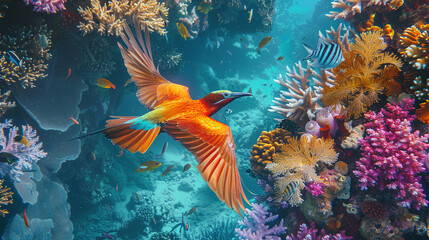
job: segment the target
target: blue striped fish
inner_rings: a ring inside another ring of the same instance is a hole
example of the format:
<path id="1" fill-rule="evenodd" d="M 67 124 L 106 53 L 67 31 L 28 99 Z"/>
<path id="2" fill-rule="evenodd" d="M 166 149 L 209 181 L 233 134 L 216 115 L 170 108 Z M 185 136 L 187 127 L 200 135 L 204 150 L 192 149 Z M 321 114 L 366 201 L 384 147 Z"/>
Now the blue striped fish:
<path id="1" fill-rule="evenodd" d="M 314 49 L 305 44 L 303 44 L 305 48 L 309 54 L 304 60 L 313 59 L 317 59 L 310 65 L 313 67 L 318 67 L 322 69 L 330 69 L 338 66 L 341 62 L 345 60 L 342 53 L 341 47 L 339 44 L 320 38 L 317 45 L 317 49 Z"/>

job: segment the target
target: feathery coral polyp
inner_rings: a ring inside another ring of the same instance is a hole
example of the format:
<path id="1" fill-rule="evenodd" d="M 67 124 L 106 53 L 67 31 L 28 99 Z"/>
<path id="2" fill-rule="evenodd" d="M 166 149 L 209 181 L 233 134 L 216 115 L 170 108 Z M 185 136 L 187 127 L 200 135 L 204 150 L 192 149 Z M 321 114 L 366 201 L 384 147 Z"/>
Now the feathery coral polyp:
<path id="1" fill-rule="evenodd" d="M 392 77 L 391 74 L 387 74 L 386 68 L 380 67 L 387 64 L 400 68 L 402 64 L 396 57 L 388 53 L 380 52 L 387 46 L 381 37 L 381 32 L 366 32 L 356 39 L 356 43 L 351 45 L 351 50 L 344 53 L 345 60 L 338 66 L 331 70 L 335 76 L 335 81 L 332 87 L 327 87 L 323 88 L 323 95 L 321 100 L 327 107 L 339 103 L 347 107 L 347 116 L 356 118 L 362 115 L 370 105 L 378 101 L 378 95 L 383 91 L 385 83 Z"/>
<path id="2" fill-rule="evenodd" d="M 429 149 L 428 139 L 429 135 L 419 136 L 419 131 L 412 131 L 411 122 L 415 119 L 414 115 L 409 114 L 409 111 L 414 109 L 413 106 L 414 101 L 408 98 L 397 104 L 387 104 L 386 108 L 377 113 L 371 111 L 364 115 L 369 122 L 364 124 L 367 135 L 361 141 L 362 156 L 357 163 L 357 167 L 354 173 L 358 178 L 361 189 L 366 189 L 370 187 L 376 187 L 381 190 L 388 189 L 392 192 L 399 205 L 410 208 L 411 207 L 418 209 L 427 205 L 428 202 L 422 188 L 418 174 L 424 170 L 420 161 L 424 159 L 425 155 L 423 151 Z"/>
<path id="3" fill-rule="evenodd" d="M 34 5 L 34 11 L 41 12 L 52 13 L 56 13 L 57 11 L 64 10 L 65 8 L 64 3 L 67 1 L 65 0 L 24 0 L 28 6 L 30 4 Z"/>
<path id="4" fill-rule="evenodd" d="M 287 200 L 292 205 L 298 205 L 302 203 L 301 190 L 304 189 L 306 182 L 310 182 L 321 183 L 322 181 L 316 173 L 315 165 L 318 161 L 331 165 L 337 160 L 337 154 L 333 148 L 334 143 L 332 139 L 324 139 L 313 137 L 309 139 L 306 137 L 302 137 L 298 140 L 297 138 L 292 138 L 281 148 L 281 152 L 276 154 L 273 163 L 268 164 L 266 168 L 270 170 L 275 178 L 275 188 L 277 201 Z M 293 184 L 293 190 L 288 186 Z"/>

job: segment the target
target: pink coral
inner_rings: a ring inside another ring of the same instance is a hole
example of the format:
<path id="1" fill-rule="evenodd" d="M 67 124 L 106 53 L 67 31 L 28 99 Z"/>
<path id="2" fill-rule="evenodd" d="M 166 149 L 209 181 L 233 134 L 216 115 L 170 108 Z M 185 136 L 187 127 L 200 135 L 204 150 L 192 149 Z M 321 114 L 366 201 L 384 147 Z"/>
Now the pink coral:
<path id="1" fill-rule="evenodd" d="M 64 2 L 65 4 L 66 0 L 24 0 L 28 6 L 30 4 L 34 5 L 34 9 L 33 10 L 38 12 L 55 13 L 58 11 L 63 10 L 65 9 Z"/>
<path id="2" fill-rule="evenodd" d="M 322 187 L 326 185 L 322 183 L 316 183 L 312 181 L 306 185 L 305 189 L 309 192 L 315 197 L 316 197 L 323 194 L 324 192 Z"/>
<path id="3" fill-rule="evenodd" d="M 423 150 L 429 149 L 429 145 L 427 142 L 429 135 L 419 136 L 419 131 L 412 131 L 411 122 L 415 119 L 415 115 L 409 114 L 409 111 L 414 109 L 413 105 L 414 101 L 408 98 L 397 104 L 387 104 L 387 110 L 383 109 L 378 113 L 370 111 L 364 116 L 369 122 L 364 124 L 367 134 L 365 138 L 361 140 L 361 144 L 362 156 L 357 163 L 357 169 L 353 172 L 359 179 L 359 186 L 363 189 L 376 186 L 381 190 L 390 189 L 397 200 L 399 205 L 410 208 L 412 204 L 417 209 L 423 206 L 427 206 L 428 201 L 426 200 L 418 174 L 424 170 L 421 160 L 425 157 Z"/>

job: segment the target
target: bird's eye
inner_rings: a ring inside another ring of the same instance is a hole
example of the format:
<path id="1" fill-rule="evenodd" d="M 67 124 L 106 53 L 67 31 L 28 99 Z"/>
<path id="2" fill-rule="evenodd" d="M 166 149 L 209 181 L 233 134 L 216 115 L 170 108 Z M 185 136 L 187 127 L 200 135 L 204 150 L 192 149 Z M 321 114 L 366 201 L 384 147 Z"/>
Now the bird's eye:
<path id="1" fill-rule="evenodd" d="M 231 94 L 230 92 L 225 92 L 221 94 L 223 95 L 222 96 L 225 98 L 229 98 Z"/>

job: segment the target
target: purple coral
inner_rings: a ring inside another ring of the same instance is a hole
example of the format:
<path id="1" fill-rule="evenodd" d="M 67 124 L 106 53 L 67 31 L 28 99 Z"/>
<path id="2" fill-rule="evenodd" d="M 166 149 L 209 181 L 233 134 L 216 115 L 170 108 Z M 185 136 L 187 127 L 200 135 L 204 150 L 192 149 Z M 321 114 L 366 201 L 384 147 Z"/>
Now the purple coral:
<path id="1" fill-rule="evenodd" d="M 60 10 L 64 10 L 65 8 L 64 3 L 67 1 L 65 0 L 24 0 L 28 6 L 30 3 L 35 6 L 33 10 L 38 12 L 55 13 Z"/>
<path id="2" fill-rule="evenodd" d="M 248 240 L 278 240 L 282 239 L 278 236 L 286 232 L 286 227 L 283 226 L 283 218 L 279 224 L 274 226 L 270 228 L 267 224 L 274 221 L 278 218 L 278 215 L 273 215 L 267 212 L 267 207 L 265 207 L 261 204 L 256 204 L 252 203 L 252 210 L 247 209 L 247 213 L 251 218 L 245 217 L 243 221 L 237 222 L 245 228 L 241 229 L 237 228 L 236 231 L 241 238 Z"/>
<path id="3" fill-rule="evenodd" d="M 383 109 L 378 113 L 370 111 L 364 116 L 369 122 L 364 124 L 367 134 L 361 141 L 362 156 L 357 163 L 357 169 L 353 172 L 359 179 L 361 189 L 377 186 L 380 190 L 389 189 L 393 192 L 395 198 L 399 200 L 398 205 L 410 208 L 412 206 L 418 209 L 423 206 L 427 206 L 428 201 L 426 200 L 418 174 L 424 170 L 423 166 L 421 162 L 425 157 L 423 150 L 427 150 L 429 146 L 427 142 L 429 135 L 419 136 L 419 131 L 412 132 L 411 123 L 416 117 L 408 112 L 413 109 L 414 100 L 408 98 L 397 104 L 387 104 L 387 109 Z"/>
<path id="4" fill-rule="evenodd" d="M 334 235 L 331 234 L 327 235 L 324 229 L 323 228 L 318 236 L 317 234 L 318 230 L 315 228 L 315 224 L 313 222 L 310 227 L 309 229 L 306 224 L 301 224 L 298 232 L 296 236 L 292 235 L 286 237 L 286 240 L 338 240 L 345 240 L 352 239 L 352 237 L 350 237 L 346 236 L 344 231 L 341 232 Z"/>
<path id="5" fill-rule="evenodd" d="M 0 122 L 0 144 L 1 148 L 0 153 L 8 153 L 14 155 L 18 160 L 13 163 L 8 163 L 0 162 L 0 178 L 7 174 L 15 181 L 20 181 L 19 177 L 20 178 L 23 174 L 23 170 L 28 170 L 32 168 L 32 164 L 36 162 L 47 155 L 41 148 L 43 143 L 38 143 L 39 138 L 38 137 L 35 130 L 33 130 L 31 126 L 22 126 L 22 134 L 28 141 L 27 145 L 17 142 L 14 140 L 18 133 L 19 128 L 12 125 L 11 120 L 7 120 L 2 125 Z M 8 137 L 5 136 L 5 129 L 8 133 Z"/>

